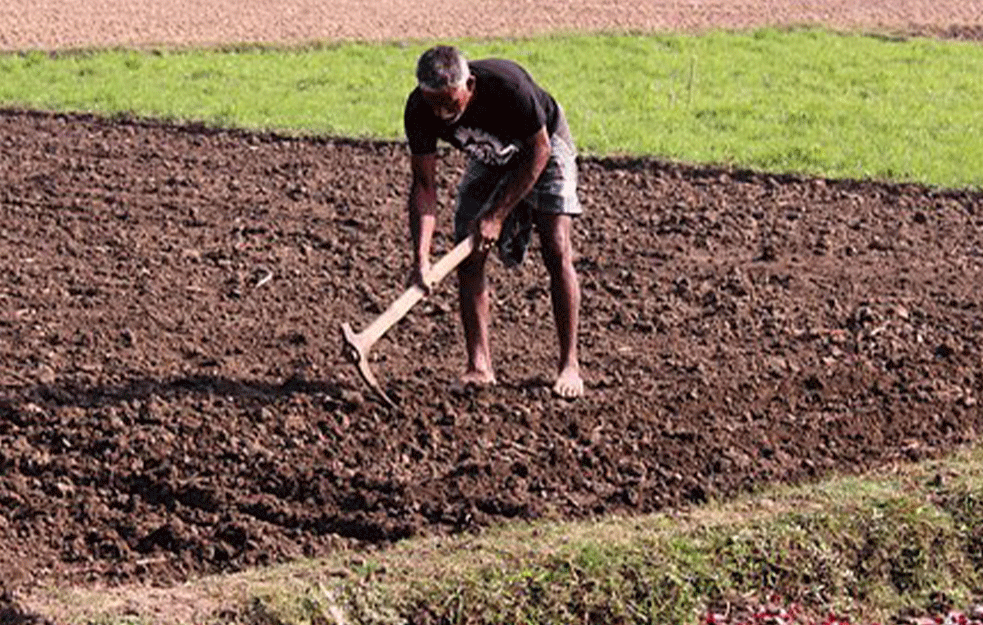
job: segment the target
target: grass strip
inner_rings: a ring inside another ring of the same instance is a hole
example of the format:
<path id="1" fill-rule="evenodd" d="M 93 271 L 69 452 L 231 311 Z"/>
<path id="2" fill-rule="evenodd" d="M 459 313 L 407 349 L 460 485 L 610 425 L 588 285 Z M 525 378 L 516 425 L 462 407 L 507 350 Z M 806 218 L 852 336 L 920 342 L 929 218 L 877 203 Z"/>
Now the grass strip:
<path id="1" fill-rule="evenodd" d="M 947 187 L 982 187 L 983 135 L 983 45 L 916 38 L 904 40 L 810 29 L 765 29 L 746 33 L 717 32 L 704 35 L 598 36 L 558 36 L 519 40 L 455 41 L 470 57 L 501 56 L 520 60 L 565 106 L 582 151 L 594 154 L 632 154 L 839 178 L 902 180 Z M 38 52 L 0 55 L 0 103 L 6 106 L 133 115 L 248 128 L 355 137 L 402 138 L 402 106 L 413 83 L 415 59 L 432 41 L 383 44 L 346 44 L 290 49 L 252 47 L 212 50 L 99 50 L 49 54 Z"/>
<path id="2" fill-rule="evenodd" d="M 703 623 L 710 613 L 724 614 L 776 598 L 820 619 L 831 612 L 856 624 L 884 622 L 913 607 L 928 611 L 967 605 L 983 592 L 983 450 L 958 451 L 952 458 L 883 470 L 867 476 L 840 478 L 814 485 L 776 488 L 736 501 L 706 505 L 686 511 L 627 518 L 610 517 L 595 522 L 514 524 L 471 536 L 414 539 L 374 552 L 344 552 L 325 560 L 303 562 L 194 583 L 179 590 L 185 600 L 196 593 L 213 601 L 209 614 L 196 613 L 195 623 L 379 625 L 385 623 L 442 624 L 657 623 L 662 625 Z M 146 615 L 133 614 L 132 603 L 119 599 L 120 591 L 71 590 L 50 592 L 46 600 L 33 605 L 59 613 L 59 622 L 140 623 Z M 92 606 L 110 606 L 115 605 L 131 605 L 129 617 L 92 612 Z"/>

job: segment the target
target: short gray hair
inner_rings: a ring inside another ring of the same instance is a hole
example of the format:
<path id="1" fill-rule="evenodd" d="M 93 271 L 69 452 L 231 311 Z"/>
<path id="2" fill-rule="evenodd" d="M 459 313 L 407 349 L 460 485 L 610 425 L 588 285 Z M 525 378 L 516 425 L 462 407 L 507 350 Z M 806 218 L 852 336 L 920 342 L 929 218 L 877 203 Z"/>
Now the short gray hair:
<path id="1" fill-rule="evenodd" d="M 438 91 L 451 86 L 463 86 L 471 74 L 467 60 L 463 54 L 456 47 L 443 45 L 434 47 L 423 53 L 419 59 L 416 70 L 416 76 L 421 86 L 427 89 Z"/>

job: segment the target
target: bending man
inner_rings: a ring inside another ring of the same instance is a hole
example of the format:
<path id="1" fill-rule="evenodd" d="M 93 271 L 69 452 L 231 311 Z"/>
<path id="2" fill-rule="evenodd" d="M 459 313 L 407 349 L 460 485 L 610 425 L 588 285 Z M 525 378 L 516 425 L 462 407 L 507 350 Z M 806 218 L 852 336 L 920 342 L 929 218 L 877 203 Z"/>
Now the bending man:
<path id="1" fill-rule="evenodd" d="M 523 261 L 533 228 L 539 233 L 542 256 L 550 278 L 550 290 L 559 344 L 558 374 L 552 391 L 560 397 L 573 398 L 583 394 L 584 387 L 578 360 L 579 282 L 574 268 L 571 238 L 571 217 L 583 212 L 577 196 L 575 149 L 562 107 L 520 66 L 508 60 L 489 59 L 470 62 L 453 46 L 437 46 L 422 54 L 417 65 L 418 86 L 409 95 L 403 117 L 411 154 L 412 179 L 408 209 L 414 257 L 414 280 L 424 288 L 436 218 L 436 167 L 438 138 L 465 152 L 470 158 L 459 186 L 455 216 L 455 240 L 474 237 L 475 251 L 458 268 L 460 309 L 467 352 L 467 366 L 459 382 L 465 385 L 495 384 L 496 379 L 491 356 L 489 336 L 490 299 L 486 276 L 486 260 L 494 248 L 507 267 Z"/>

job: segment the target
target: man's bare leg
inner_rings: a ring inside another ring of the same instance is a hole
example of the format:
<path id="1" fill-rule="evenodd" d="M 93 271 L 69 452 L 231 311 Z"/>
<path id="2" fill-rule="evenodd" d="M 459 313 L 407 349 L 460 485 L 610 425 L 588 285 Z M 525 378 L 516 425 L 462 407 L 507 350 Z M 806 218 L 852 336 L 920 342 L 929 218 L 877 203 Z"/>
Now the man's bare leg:
<path id="1" fill-rule="evenodd" d="M 565 398 L 575 398 L 584 395 L 584 385 L 578 360 L 578 337 L 580 294 L 578 279 L 573 263 L 571 232 L 572 218 L 568 215 L 538 215 L 543 259 L 550 276 L 550 289 L 559 344 L 559 358 L 558 375 L 552 391 L 558 396 Z"/>
<path id="2" fill-rule="evenodd" d="M 487 253 L 476 252 L 463 263 L 458 270 L 460 312 L 464 333 L 467 357 L 467 367 L 465 372 L 457 381 L 461 386 L 495 384 L 496 380 L 491 362 L 490 342 L 489 337 L 490 301 L 485 270 Z"/>

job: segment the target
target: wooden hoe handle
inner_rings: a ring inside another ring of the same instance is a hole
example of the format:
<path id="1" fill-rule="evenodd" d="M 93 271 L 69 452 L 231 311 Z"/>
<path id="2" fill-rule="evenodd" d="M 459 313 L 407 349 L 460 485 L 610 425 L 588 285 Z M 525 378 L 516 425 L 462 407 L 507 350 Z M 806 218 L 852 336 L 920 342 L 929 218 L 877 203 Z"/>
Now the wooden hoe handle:
<path id="1" fill-rule="evenodd" d="M 345 344 L 345 354 L 352 363 L 357 365 L 362 377 L 390 406 L 394 406 L 393 402 L 385 395 L 370 369 L 367 357 L 369 350 L 387 331 L 408 313 L 410 309 L 426 295 L 426 291 L 418 285 L 413 285 L 407 289 L 381 314 L 359 333 L 355 333 L 347 322 L 342 325 L 342 333 Z M 469 236 L 457 245 L 434 264 L 424 279 L 427 284 L 432 287 L 436 285 L 470 255 L 473 248 L 473 237 Z"/>

